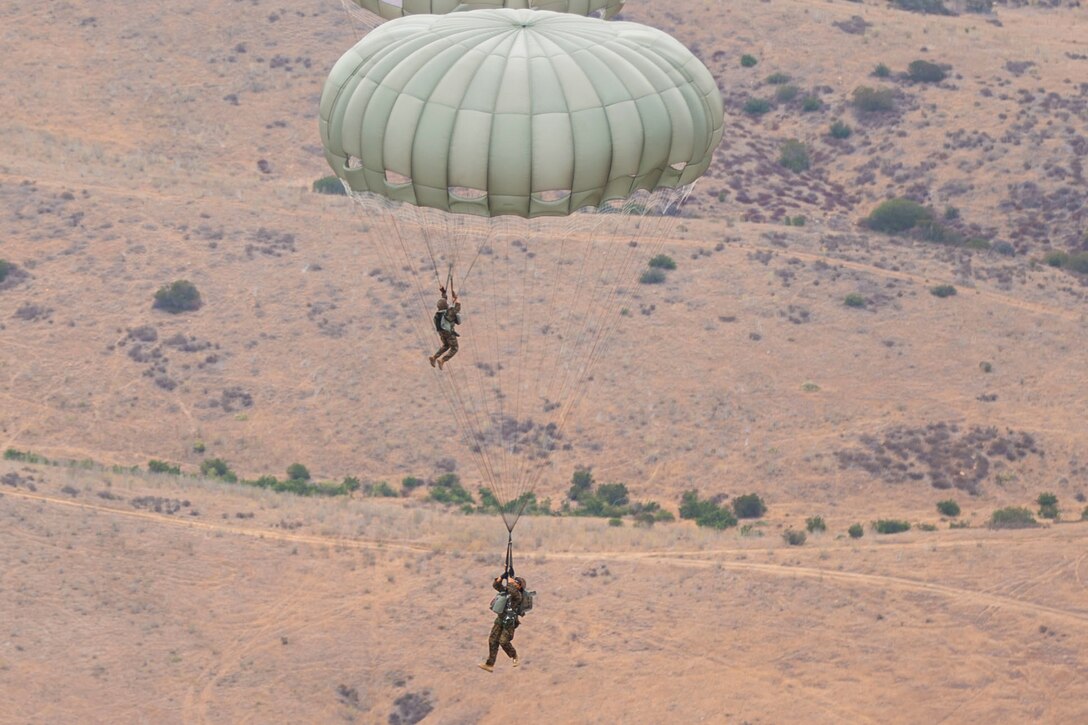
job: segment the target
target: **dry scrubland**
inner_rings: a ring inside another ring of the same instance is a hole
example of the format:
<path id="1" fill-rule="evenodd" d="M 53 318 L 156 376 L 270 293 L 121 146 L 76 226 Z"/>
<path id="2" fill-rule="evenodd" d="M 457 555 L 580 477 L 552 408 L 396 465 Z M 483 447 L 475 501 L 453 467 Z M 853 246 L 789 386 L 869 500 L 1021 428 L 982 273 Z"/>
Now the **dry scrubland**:
<path id="1" fill-rule="evenodd" d="M 727 103 L 726 141 L 664 249 L 679 265 L 664 284 L 640 286 L 600 368 L 539 493 L 558 501 L 576 464 L 670 507 L 692 486 L 706 495 L 759 492 L 771 507 L 763 539 L 673 526 L 607 528 L 602 520 L 526 519 L 517 530 L 544 607 L 519 634 L 527 655 L 517 683 L 533 721 L 815 721 L 1083 722 L 1086 718 L 1085 523 L 1007 533 L 980 528 L 992 510 L 1054 491 L 1066 518 L 1077 518 L 1087 486 L 1085 277 L 1040 263 L 1048 252 L 1088 249 L 1083 161 L 1088 153 L 1088 16 L 1081 7 L 1004 7 L 989 15 L 923 16 L 876 3 L 775 1 L 763 3 L 633 3 L 624 16 L 665 28 L 693 48 L 720 80 Z M 0 14 L 7 73 L 0 75 L 0 257 L 13 265 L 0 287 L 0 447 L 130 466 L 158 457 L 193 472 L 205 456 L 221 456 L 245 476 L 281 472 L 297 460 L 323 479 L 429 477 L 450 457 L 469 485 L 476 478 L 455 437 L 435 442 L 432 383 L 392 288 L 377 279 L 370 227 L 346 199 L 310 193 L 310 183 L 327 173 L 316 133 L 316 103 L 326 71 L 356 36 L 350 17 L 336 2 L 273 3 L 5 5 Z M 167 477 L 136 477 L 2 462 L 0 596 L 0 721 L 340 721 L 498 721 L 511 672 L 470 673 L 487 625 L 485 586 L 502 543 L 496 518 L 457 516 L 406 501 L 311 500 Z M 931 206 L 951 231 L 990 249 L 873 234 L 857 224 L 879 201 L 904 195 Z M 179 277 L 194 281 L 206 302 L 198 312 L 174 315 L 150 309 L 155 290 Z M 939 524 L 941 531 L 841 539 L 847 525 L 884 517 Z M 891 89 L 893 111 L 863 114 L 849 104 L 857 86 Z M 787 548 L 778 534 L 820 513 L 830 530 Z M 973 528 L 947 531 L 933 504 L 953 495 Z M 912 82 L 904 72 L 916 59 L 951 66 L 941 83 Z M 788 138 L 805 143 L 811 168 L 793 173 L 777 163 Z M 402 602 L 428 581 L 435 587 L 412 608 Z M 828 136 L 835 119 L 851 127 L 848 139 Z M 764 115 L 746 112 L 753 98 L 772 102 Z M 941 283 L 957 288 L 950 298 L 930 294 Z"/>

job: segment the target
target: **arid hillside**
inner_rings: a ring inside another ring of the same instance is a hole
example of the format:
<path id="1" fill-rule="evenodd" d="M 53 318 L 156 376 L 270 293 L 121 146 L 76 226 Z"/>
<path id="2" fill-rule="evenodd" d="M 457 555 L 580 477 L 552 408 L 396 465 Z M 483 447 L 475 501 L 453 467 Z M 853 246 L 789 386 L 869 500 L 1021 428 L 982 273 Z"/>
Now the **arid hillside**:
<path id="1" fill-rule="evenodd" d="M 720 503 L 754 491 L 769 507 L 760 523 L 716 533 L 684 521 L 643 526 L 569 517 L 525 517 L 516 532 L 544 606 L 518 634 L 527 648 L 525 669 L 486 676 L 473 667 L 489 622 L 484 609 L 505 536 L 498 519 L 425 502 L 438 476 L 455 471 L 476 499 L 482 479 L 425 358 L 434 349 L 411 332 L 420 314 L 404 302 L 407 272 L 382 256 L 384 225 L 346 197 L 313 192 L 313 182 L 329 174 L 317 127 L 317 104 L 328 69 L 366 28 L 337 0 L 218 2 L 7 4 L 0 8 L 0 98 L 0 451 L 0 538 L 6 551 L 0 583 L 0 722 L 418 722 L 494 722 L 510 716 L 513 675 L 532 722 L 1085 722 L 1085 505 L 1088 492 L 1088 184 L 1088 12 L 1076 3 L 945 3 L 953 15 L 908 12 L 931 1 L 630 2 L 622 17 L 666 29 L 690 47 L 718 78 L 726 108 L 725 137 L 709 172 L 624 288 L 626 297 L 535 493 L 561 507 L 577 466 L 675 514 L 686 490 Z M 318 481 L 360 480 L 354 495 L 312 499 L 191 478 L 208 459 L 222 459 L 245 480 L 304 464 Z M 1038 509 L 1042 492 L 1058 498 L 1059 522 L 1018 532 L 985 528 L 993 511 L 1009 505 Z M 927 221 L 893 236 L 862 223 L 890 198 L 925 206 Z M 152 307 L 156 291 L 177 279 L 195 284 L 203 306 L 177 315 Z M 653 249 L 676 261 L 660 285 L 636 282 Z M 782 540 L 818 514 L 828 526 L 797 547 Z M 406 498 L 365 496 L 407 477 L 422 483 Z M 913 523 L 910 533 L 878 537 L 870 523 L 886 517 Z M 490 364 L 468 344 L 452 365 L 473 371 Z M 496 269 L 512 273 L 523 252 L 512 245 L 496 255 Z M 185 476 L 131 473 L 153 459 Z M 955 498 L 963 516 L 940 516 L 936 501 Z M 574 278 L 557 281 L 554 299 L 576 295 Z M 464 340 L 488 334 L 470 314 Z"/>

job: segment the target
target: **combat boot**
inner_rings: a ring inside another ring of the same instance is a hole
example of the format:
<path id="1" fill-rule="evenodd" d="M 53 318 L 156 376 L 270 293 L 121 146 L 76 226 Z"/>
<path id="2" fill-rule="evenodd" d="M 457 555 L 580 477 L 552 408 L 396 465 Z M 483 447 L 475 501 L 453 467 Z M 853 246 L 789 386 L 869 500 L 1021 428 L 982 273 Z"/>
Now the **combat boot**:
<path id="1" fill-rule="evenodd" d="M 485 662 L 477 665 L 482 669 L 488 672 L 493 672 L 494 666 Z"/>
<path id="2" fill-rule="evenodd" d="M 514 657 L 513 659 L 512 657 L 512 666 L 516 668 L 517 667 L 519 666 L 520 662 L 519 658 L 518 657 Z"/>
<path id="3" fill-rule="evenodd" d="M 429 356 L 428 359 L 431 366 L 431 367 L 435 367 L 436 363 L 436 357 L 434 356 Z"/>

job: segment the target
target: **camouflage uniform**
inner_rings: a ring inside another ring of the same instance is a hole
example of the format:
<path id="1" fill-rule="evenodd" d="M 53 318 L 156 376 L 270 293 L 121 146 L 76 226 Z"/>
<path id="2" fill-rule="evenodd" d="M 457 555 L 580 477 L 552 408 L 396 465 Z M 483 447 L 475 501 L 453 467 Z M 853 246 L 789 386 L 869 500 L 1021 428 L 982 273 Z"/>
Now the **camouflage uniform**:
<path id="1" fill-rule="evenodd" d="M 434 354 L 433 358 L 437 359 L 441 358 L 442 362 L 449 361 L 458 351 L 458 341 L 456 332 L 454 330 L 455 326 L 460 323 L 460 316 L 461 302 L 455 302 L 453 306 L 447 309 L 442 317 L 442 326 L 450 328 L 448 330 L 444 329 L 438 331 L 442 342 L 442 347 Z"/>
<path id="2" fill-rule="evenodd" d="M 519 624 L 519 618 L 517 613 L 522 601 L 522 593 L 516 585 L 510 585 L 503 583 L 500 579 L 496 579 L 493 585 L 496 590 L 509 594 L 504 612 L 496 617 L 489 638 L 489 654 L 486 665 L 494 665 L 500 646 L 511 659 L 517 658 L 517 652 L 511 642 L 516 628 Z"/>

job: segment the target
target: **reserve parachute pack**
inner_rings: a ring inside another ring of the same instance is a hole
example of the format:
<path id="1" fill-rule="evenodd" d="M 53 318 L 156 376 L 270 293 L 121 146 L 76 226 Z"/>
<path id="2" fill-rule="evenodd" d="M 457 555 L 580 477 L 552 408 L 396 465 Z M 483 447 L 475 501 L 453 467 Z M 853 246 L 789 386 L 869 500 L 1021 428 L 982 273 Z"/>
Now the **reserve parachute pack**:
<path id="1" fill-rule="evenodd" d="M 502 614 L 505 610 L 509 595 L 504 592 L 499 592 L 493 599 L 490 605 L 490 610 L 497 614 Z"/>
<path id="2" fill-rule="evenodd" d="M 442 321 L 446 311 L 440 310 L 435 313 L 434 322 L 435 328 L 437 332 L 443 332 Z"/>

